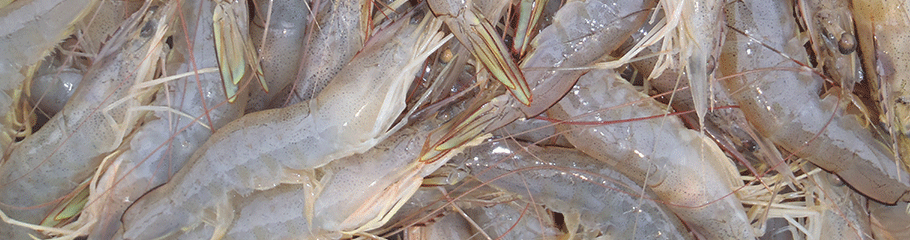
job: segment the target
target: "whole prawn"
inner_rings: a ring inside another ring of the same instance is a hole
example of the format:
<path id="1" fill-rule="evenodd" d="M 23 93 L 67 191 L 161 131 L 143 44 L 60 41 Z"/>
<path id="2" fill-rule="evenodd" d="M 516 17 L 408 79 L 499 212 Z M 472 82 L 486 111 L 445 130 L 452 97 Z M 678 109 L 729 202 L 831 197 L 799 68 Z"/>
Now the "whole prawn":
<path id="1" fill-rule="evenodd" d="M 401 123 L 393 126 L 394 121 L 405 108 L 405 95 L 414 75 L 427 57 L 448 39 L 436 33 L 441 23 L 433 19 L 420 20 L 407 17 L 397 21 L 373 37 L 364 49 L 339 73 L 328 87 L 313 100 L 288 107 L 249 114 L 222 127 L 194 154 L 183 168 L 166 184 L 146 194 L 130 207 L 124 217 L 126 229 L 123 238 L 147 238 L 153 236 L 166 236 L 177 233 L 182 228 L 199 223 L 203 209 L 217 209 L 219 226 L 231 223 L 228 214 L 230 197 L 233 193 L 245 195 L 255 190 L 270 189 L 281 183 L 305 183 L 314 188 L 318 186 L 313 170 L 340 158 L 367 151 L 400 127 Z"/>
<path id="2" fill-rule="evenodd" d="M 415 160 L 420 153 L 420 148 L 428 134 L 446 120 L 443 114 L 414 123 L 396 132 L 371 149 L 361 154 L 356 154 L 336 160 L 316 169 L 322 176 L 318 179 L 318 188 L 313 189 L 303 184 L 296 184 L 292 186 L 281 185 L 274 188 L 260 190 L 231 201 L 231 208 L 240 213 L 225 212 L 231 220 L 222 224 L 214 219 L 206 220 L 207 226 L 187 225 L 187 229 L 195 229 L 206 233 L 187 233 L 218 236 L 222 233 L 228 238 L 240 238 L 265 229 L 290 229 L 294 226 L 307 226 L 294 231 L 306 230 L 298 234 L 316 237 L 339 237 L 343 235 L 361 235 L 384 224 L 417 189 L 423 181 L 423 177 L 430 174 L 447 161 L 441 161 L 430 163 L 420 162 Z M 281 208 L 273 211 L 293 214 L 283 214 L 277 219 L 271 215 L 254 213 L 263 206 Z M 286 198 L 269 197 L 289 191 L 298 192 L 298 196 Z M 445 159 L 459 153 L 455 151 L 450 153 Z M 300 196 L 314 196 L 314 200 Z"/>
<path id="3" fill-rule="evenodd" d="M 558 129 L 568 131 L 565 136 L 576 148 L 606 163 L 612 168 L 650 190 L 697 233 L 712 239 L 750 239 L 756 237 L 739 200 L 732 191 L 743 184 L 737 179 L 739 175 L 732 163 L 714 143 L 695 131 L 685 128 L 678 119 L 660 118 L 595 126 L 577 126 L 561 124 Z M 581 78 L 569 94 L 548 111 L 548 115 L 554 118 L 572 121 L 606 121 L 667 114 L 666 109 L 654 100 L 636 91 L 633 86 L 610 70 L 590 71 Z"/>
<path id="4" fill-rule="evenodd" d="M 547 206 L 550 210 L 562 213 L 568 225 L 581 226 L 580 232 L 588 236 L 580 238 L 592 238 L 596 236 L 605 236 L 618 239 L 691 239 L 680 220 L 663 205 L 652 200 L 640 201 L 638 194 L 644 193 L 647 198 L 654 199 L 650 191 L 645 191 L 634 182 L 621 174 L 608 168 L 605 164 L 577 150 L 554 147 L 545 148 L 523 143 L 512 143 L 507 141 L 490 142 L 465 150 L 465 157 L 456 157 L 456 161 L 465 161 L 466 166 L 474 176 L 492 186 L 522 195 L 524 200 Z M 541 169 L 509 174 L 513 171 L 536 167 Z M 573 234 L 577 231 L 569 231 Z"/>

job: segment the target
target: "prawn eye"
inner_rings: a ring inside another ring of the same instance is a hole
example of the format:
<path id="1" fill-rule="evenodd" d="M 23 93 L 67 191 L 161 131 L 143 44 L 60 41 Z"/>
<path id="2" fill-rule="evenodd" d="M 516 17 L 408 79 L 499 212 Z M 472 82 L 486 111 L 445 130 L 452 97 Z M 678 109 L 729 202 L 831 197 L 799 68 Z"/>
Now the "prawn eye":
<path id="1" fill-rule="evenodd" d="M 446 49 L 444 50 L 440 58 L 440 61 L 443 63 L 449 63 L 454 57 L 454 56 L 451 50 L 452 49 Z"/>
<path id="2" fill-rule="evenodd" d="M 830 175 L 829 179 L 832 184 L 832 185 L 837 186 L 842 186 L 845 184 L 842 179 L 838 176 L 834 174 L 830 174 L 829 177 Z"/>
<path id="3" fill-rule="evenodd" d="M 147 22 L 146 22 L 142 29 L 140 31 L 140 36 L 144 38 L 146 38 L 151 37 L 154 32 L 156 27 L 154 21 L 149 21 Z"/>
<path id="4" fill-rule="evenodd" d="M 838 49 L 841 54 L 849 54 L 855 51 L 856 44 L 856 40 L 854 36 L 851 34 L 847 32 L 846 32 L 841 35 L 839 42 L 838 40 Z"/>
<path id="5" fill-rule="evenodd" d="M 410 17 L 409 22 L 411 24 L 417 24 L 421 22 L 424 17 L 425 14 L 420 10 L 417 11 L 417 12 Z"/>

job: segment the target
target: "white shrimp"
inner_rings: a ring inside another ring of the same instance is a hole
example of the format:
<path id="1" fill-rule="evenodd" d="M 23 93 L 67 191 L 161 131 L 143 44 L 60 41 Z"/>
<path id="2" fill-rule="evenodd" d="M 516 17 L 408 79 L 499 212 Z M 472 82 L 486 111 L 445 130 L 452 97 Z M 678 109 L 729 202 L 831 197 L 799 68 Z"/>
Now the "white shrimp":
<path id="1" fill-rule="evenodd" d="M 143 5 L 143 1 L 100 1 L 97 7 L 91 9 L 90 13 L 73 25 L 77 30 L 75 34 L 78 41 L 66 41 L 59 46 L 57 51 L 43 60 L 40 67 L 32 74 L 32 78 L 28 83 L 29 87 L 28 96 L 31 103 L 36 103 L 42 114 L 47 114 L 48 118 L 62 109 L 79 84 L 92 59 L 96 56 L 102 44 L 119 28 L 121 24 Z M 75 56 L 80 53 L 87 55 L 88 60 Z"/>
<path id="2" fill-rule="evenodd" d="M 261 88 L 252 88 L 251 98 L 247 108 L 252 112 L 266 109 L 269 102 L 279 94 L 280 90 L 294 81 L 303 62 L 300 56 L 304 49 L 305 34 L 310 17 L 307 1 L 297 0 L 260 0 L 254 2 L 258 10 L 250 27 L 250 33 L 253 43 L 259 51 L 264 78 L 272 90 L 266 92 Z M 309 62 L 305 64 L 318 64 Z"/>
<path id="3" fill-rule="evenodd" d="M 568 2 L 557 12 L 552 25 L 542 30 L 532 42 L 533 51 L 524 58 L 521 67 L 527 80 L 534 98 L 530 105 L 526 105 L 507 94 L 497 96 L 473 109 L 469 108 L 458 122 L 452 122 L 456 127 L 439 141 L 430 142 L 432 148 L 439 149 L 459 145 L 459 142 L 472 138 L 481 133 L 488 133 L 522 117 L 531 117 L 539 115 L 561 98 L 572 86 L 583 71 L 560 69 L 582 67 L 590 64 L 602 56 L 618 48 L 636 30 L 645 22 L 645 15 L 637 13 L 654 2 L 650 1 L 628 1 L 621 4 L 599 0 Z M 421 157 L 427 159 L 433 157 L 426 155 Z"/>
<path id="4" fill-rule="evenodd" d="M 217 212 L 214 218 L 209 215 L 202 216 L 203 221 L 214 227 L 214 231 L 210 227 L 187 225 L 186 228 L 206 232 L 200 234 L 205 235 L 215 232 L 214 236 L 224 233 L 227 238 L 241 238 L 266 230 L 284 237 L 295 236 L 284 232 L 274 232 L 274 229 L 293 229 L 299 226 L 306 226 L 293 231 L 301 231 L 298 236 L 315 236 L 336 238 L 345 235 L 358 235 L 379 227 L 384 224 L 417 189 L 422 182 L 424 177 L 436 170 L 458 151 L 454 151 L 440 161 L 430 163 L 416 161 L 427 135 L 440 124 L 442 119 L 429 119 L 417 123 L 413 126 L 398 131 L 367 152 L 350 156 L 336 160 L 316 170 L 321 176 L 316 190 L 305 185 L 273 188 L 254 192 L 252 196 L 237 198 L 230 207 L 240 213 L 224 212 Z M 296 192 L 297 196 L 284 198 L 272 197 L 286 191 Z M 267 205 L 275 215 L 260 212 Z M 314 201 L 300 196 L 315 196 Z M 221 217 L 231 221 L 221 222 Z M 480 143 L 476 141 L 468 146 Z M 224 214 L 232 216 L 220 216 Z"/>
<path id="5" fill-rule="evenodd" d="M 428 3 L 434 14 L 444 20 L 449 28 L 458 39 L 482 64 L 493 77 L 504 85 L 521 104 L 530 105 L 533 99 L 529 85 L 516 63 L 509 53 L 509 49 L 497 34 L 493 25 L 501 15 L 503 7 L 508 1 L 479 1 L 482 5 L 476 7 L 472 1 L 461 1 L 429 0 Z"/>
<path id="6" fill-rule="evenodd" d="M 247 196 L 234 200 L 233 204 L 235 219 L 223 239 L 288 239 L 310 237 L 314 237 L 311 231 L 311 227 L 302 214 L 306 207 L 306 201 L 301 197 L 310 193 L 306 186 L 301 184 L 282 184 L 274 188 L 264 191 L 257 191 Z M 201 224 L 190 229 L 184 234 L 175 238 L 180 239 L 211 239 L 216 226 L 205 224 Z"/>
<path id="7" fill-rule="evenodd" d="M 35 72 L 31 80 L 27 82 L 29 89 L 27 95 L 30 103 L 34 103 L 41 113 L 51 117 L 63 109 L 68 100 L 74 93 L 85 74 L 85 67 L 81 64 L 68 61 L 61 52 L 56 52 L 42 62 L 40 67 Z"/>
<path id="8" fill-rule="evenodd" d="M 120 229 L 120 217 L 130 204 L 151 189 L 164 183 L 180 169 L 198 147 L 206 141 L 215 129 L 219 128 L 242 115 L 247 94 L 241 94 L 233 104 L 221 104 L 225 99 L 221 77 L 214 69 L 218 67 L 215 49 L 211 44 L 213 3 L 209 1 L 183 1 L 182 13 L 188 28 L 186 32 L 179 28 L 173 38 L 175 48 L 172 56 L 177 56 L 169 62 L 168 74 L 173 75 L 191 72 L 191 75 L 166 83 L 168 91 L 159 91 L 155 100 L 145 109 L 171 109 L 169 110 L 157 110 L 132 133 L 129 142 L 123 144 L 104 173 L 98 177 L 97 183 L 92 191 L 83 217 L 97 217 L 99 222 L 90 236 L 99 239 L 109 239 Z M 207 69 L 207 73 L 192 74 Z M 173 114 L 178 111 L 184 116 Z M 190 49 L 187 43 L 194 43 Z"/>
<path id="9" fill-rule="evenodd" d="M 748 120 L 758 133 L 796 155 L 807 159 L 822 168 L 837 174 L 857 190 L 870 198 L 887 203 L 894 203 L 903 197 L 910 189 L 910 175 L 896 166 L 891 151 L 874 137 L 855 117 L 844 114 L 838 100 L 833 96 L 821 99 L 817 96 L 823 82 L 809 74 L 775 69 L 744 74 L 722 82 L 745 114 Z M 798 29 L 794 21 L 788 21 L 793 9 L 789 2 L 769 2 L 755 1 L 728 5 L 727 13 L 728 20 L 732 26 L 745 32 L 749 32 L 751 36 L 747 37 L 735 31 L 729 31 L 718 69 L 726 76 L 762 68 L 800 68 L 797 64 L 769 47 L 777 49 L 794 59 L 808 59 L 801 42 L 796 37 Z M 754 39 L 762 39 L 760 43 Z"/>
<path id="10" fill-rule="evenodd" d="M 8 160 L 0 169 L 0 208 L 11 218 L 28 223 L 36 223 L 47 214 L 48 206 L 43 205 L 67 194 L 91 176 L 101 161 L 100 154 L 115 150 L 143 113 L 129 110 L 149 102 L 149 94 L 154 93 L 156 88 L 140 88 L 135 86 L 152 78 L 160 55 L 164 52 L 164 41 L 168 28 L 168 20 L 175 8 L 159 9 L 145 13 L 152 2 L 147 2 L 143 10 L 134 15 L 133 21 L 127 21 L 112 41 L 100 52 L 112 54 L 98 58 L 73 97 L 59 114 L 54 117 L 37 132 L 24 140 L 20 146 L 14 149 Z M 0 223 L 6 234 L 27 234 L 27 232 L 9 230 L 14 226 Z"/>
<path id="11" fill-rule="evenodd" d="M 0 111 L 0 156 L 5 156 L 11 150 L 9 148 L 20 129 L 10 129 L 18 124 L 14 121 L 20 119 L 18 111 L 11 111 L 21 96 L 21 86 L 26 77 L 25 73 L 26 68 L 36 64 L 43 58 L 63 39 L 68 36 L 72 29 L 74 23 L 83 17 L 97 4 L 98 0 L 36 0 L 32 1 L 16 1 L 0 8 L 0 52 L 0 80 Z"/>
<path id="12" fill-rule="evenodd" d="M 305 43 L 306 50 L 302 57 L 299 69 L 295 74 L 295 79 L 292 84 L 275 89 L 282 89 L 272 101 L 271 107 L 280 107 L 292 105 L 296 103 L 306 101 L 317 96 L 343 68 L 364 46 L 365 31 L 366 26 L 361 26 L 364 6 L 367 2 L 366 0 L 341 0 L 339 1 L 329 1 L 331 10 L 321 16 L 317 16 L 315 21 L 316 28 L 310 27 L 310 31 L 314 31 Z"/>
<path id="13" fill-rule="evenodd" d="M 92 12 L 89 13 L 76 24 L 77 31 L 76 35 L 79 40 L 78 44 L 82 51 L 90 55 L 95 55 L 100 49 L 102 45 L 106 43 L 113 33 L 119 28 L 123 21 L 127 20 L 130 16 L 142 7 L 145 1 L 127 1 L 105 0 L 99 0 L 97 7 L 91 8 Z"/>
<path id="14" fill-rule="evenodd" d="M 880 104 L 881 115 L 880 120 L 887 126 L 892 139 L 895 153 L 902 161 L 905 171 L 910 171 L 910 141 L 910 61 L 910 49 L 907 48 L 910 35 L 907 30 L 910 26 L 910 11 L 907 1 L 889 0 L 876 1 L 852 0 L 858 38 L 863 59 L 863 66 L 877 100 Z"/>
<path id="15" fill-rule="evenodd" d="M 524 196 L 522 200 L 546 206 L 550 210 L 562 213 L 572 235 L 580 225 L 581 238 L 592 238 L 596 236 L 604 236 L 611 239 L 691 239 L 684 226 L 675 215 L 664 206 L 652 200 L 647 200 L 639 203 L 640 193 L 645 193 L 645 198 L 654 199 L 649 191 L 645 191 L 633 181 L 608 167 L 612 167 L 577 150 L 554 147 L 541 148 L 534 145 L 498 141 L 466 149 L 465 165 L 476 178 L 492 186 Z M 524 224 L 538 225 L 535 221 Z"/>
<path id="16" fill-rule="evenodd" d="M 492 238 L 499 239 L 583 239 L 585 238 L 571 238 L 557 228 L 557 223 L 552 214 L 546 214 L 547 210 L 540 205 L 527 203 L 526 201 L 514 201 L 486 207 L 477 207 L 463 210 L 465 213 L 474 223 L 482 228 L 483 234 Z M 450 214 L 440 220 L 444 221 L 448 218 L 455 217 L 465 221 L 461 216 Z M 470 226 L 465 230 L 471 230 Z M 434 226 L 440 224 L 438 221 Z M 610 237 L 608 234 L 604 237 Z"/>
<path id="17" fill-rule="evenodd" d="M 582 151 L 606 163 L 612 168 L 652 191 L 697 233 L 711 239 L 750 239 L 755 237 L 739 199 L 733 193 L 733 189 L 743 184 L 737 179 L 739 175 L 732 163 L 714 143 L 697 132 L 685 128 L 678 119 L 662 118 L 604 125 L 595 127 L 563 125 L 558 127 L 570 131 L 566 136 L 572 144 Z M 659 103 L 635 90 L 633 86 L 608 69 L 590 72 L 580 78 L 571 92 L 547 112 L 551 117 L 573 121 L 609 121 L 667 114 L 665 108 Z"/>
<path id="18" fill-rule="evenodd" d="M 376 35 L 357 56 L 335 78 L 328 87 L 313 100 L 288 107 L 249 114 L 218 130 L 193 156 L 183 169 L 166 184 L 145 195 L 129 208 L 124 217 L 127 229 L 124 235 L 128 238 L 143 238 L 174 234 L 182 228 L 198 223 L 202 210 L 216 207 L 224 218 L 233 192 L 244 196 L 252 191 L 272 188 L 280 183 L 306 183 L 316 187 L 312 170 L 339 158 L 367 151 L 401 126 L 392 124 L 405 107 L 406 92 L 415 74 L 429 54 L 450 38 L 435 32 L 442 24 L 434 19 L 419 21 L 403 18 Z M 229 219 L 218 218 L 219 224 L 229 224 Z"/>
<path id="19" fill-rule="evenodd" d="M 455 215 L 446 215 L 434 221 L 433 223 L 426 226 L 411 226 L 405 233 L 404 239 L 411 240 L 449 239 L 470 239 L 477 235 L 470 231 L 471 227 L 468 221 L 461 216 Z"/>

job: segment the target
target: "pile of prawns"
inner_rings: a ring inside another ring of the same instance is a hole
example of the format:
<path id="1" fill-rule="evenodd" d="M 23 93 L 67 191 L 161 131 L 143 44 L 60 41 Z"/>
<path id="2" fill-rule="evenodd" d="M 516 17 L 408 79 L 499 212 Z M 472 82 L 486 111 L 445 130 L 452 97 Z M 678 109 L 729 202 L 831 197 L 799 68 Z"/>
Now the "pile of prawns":
<path id="1" fill-rule="evenodd" d="M 893 0 L 797 0 L 793 1 L 715 0 L 577 0 L 571 1 L 374 0 L 6 0 L 0 8 L 0 238 L 111 239 L 433 238 L 452 239 L 759 239 L 903 239 L 910 238 L 910 95 L 909 2 Z"/>

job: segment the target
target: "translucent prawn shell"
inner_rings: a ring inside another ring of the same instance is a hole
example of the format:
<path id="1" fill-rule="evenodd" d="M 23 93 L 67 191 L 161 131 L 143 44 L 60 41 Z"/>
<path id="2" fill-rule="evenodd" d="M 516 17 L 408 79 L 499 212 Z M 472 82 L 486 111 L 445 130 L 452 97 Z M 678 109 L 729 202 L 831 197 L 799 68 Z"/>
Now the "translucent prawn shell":
<path id="1" fill-rule="evenodd" d="M 281 90 L 294 81 L 301 67 L 302 59 L 301 54 L 304 50 L 306 32 L 310 17 L 306 1 L 299 0 L 283 1 L 259 0 L 255 3 L 259 10 L 256 14 L 250 27 L 250 34 L 254 45 L 259 51 L 263 73 L 270 91 L 266 93 L 261 87 L 251 86 L 251 98 L 248 108 L 253 111 L 258 111 L 266 109 L 273 98 L 281 93 Z M 269 20 L 269 26 L 260 25 L 265 23 Z"/>
<path id="2" fill-rule="evenodd" d="M 814 230 L 813 235 L 823 239 L 864 239 L 872 235 L 870 220 L 869 210 L 867 210 L 867 199 L 849 187 L 836 175 L 822 171 L 817 174 L 811 176 L 812 180 L 815 185 L 810 185 L 807 195 L 811 194 L 817 198 L 818 204 L 816 208 L 821 209 L 821 214 L 817 217 L 809 217 L 807 220 L 808 229 Z"/>
<path id="3" fill-rule="evenodd" d="M 226 235 L 226 239 L 249 239 L 249 237 L 290 238 L 304 236 L 319 238 L 338 238 L 345 234 L 357 233 L 370 230 L 378 226 L 369 227 L 376 218 L 395 213 L 394 205 L 402 203 L 412 196 L 422 182 L 422 178 L 428 175 L 445 163 L 447 159 L 428 164 L 416 160 L 429 133 L 437 127 L 445 118 L 430 118 L 416 123 L 395 133 L 365 153 L 352 155 L 332 162 L 318 169 L 320 174 L 319 185 L 323 186 L 316 194 L 307 189 L 304 184 L 283 184 L 271 189 L 255 191 L 246 196 L 234 198 L 231 202 L 235 211 L 229 214 L 236 216 Z M 200 225 L 180 238 L 193 237 L 209 238 L 214 230 L 210 225 Z M 304 196 L 313 195 L 317 198 L 311 206 Z M 308 209 L 315 209 L 313 219 L 307 219 Z"/>
<path id="4" fill-rule="evenodd" d="M 135 18 L 118 31 L 118 42 L 107 45 L 101 52 L 112 53 L 97 60 L 72 98 L 61 111 L 37 132 L 24 140 L 21 146 L 13 150 L 8 161 L 0 169 L 0 206 L 10 217 L 24 222 L 37 223 L 46 215 L 52 204 L 36 208 L 29 207 L 47 203 L 67 194 L 82 182 L 90 178 L 101 160 L 100 154 L 116 149 L 141 114 L 128 109 L 147 103 L 150 89 L 140 90 L 133 88 L 136 84 L 150 80 L 155 69 L 154 64 L 162 52 L 163 40 L 169 15 L 165 8 L 150 12 L 143 18 Z M 2 234 L 22 234 L 26 231 L 7 231 L 0 229 Z M 113 103 L 121 99 L 127 99 L 117 104 Z M 1 223 L 0 227 L 13 227 Z"/>
<path id="5" fill-rule="evenodd" d="M 373 36 L 373 40 L 338 74 L 332 82 L 317 98 L 293 106 L 248 114 L 218 130 L 191 158 L 183 168 L 166 184 L 146 194 L 124 213 L 125 237 L 138 238 L 176 234 L 185 227 L 201 223 L 205 210 L 227 211 L 226 207 L 235 194 L 243 196 L 257 190 L 270 189 L 282 183 L 312 183 L 311 175 L 300 172 L 310 172 L 335 160 L 368 150 L 387 137 L 395 119 L 405 108 L 405 94 L 418 69 L 431 51 L 443 41 L 436 31 L 441 24 L 431 18 L 422 21 L 418 18 L 403 18 Z"/>
<path id="6" fill-rule="evenodd" d="M 366 49 L 368 43 L 364 41 L 366 26 L 361 26 L 362 9 L 367 0 L 345 0 L 341 1 L 327 1 L 321 8 L 331 8 L 327 13 L 318 14 L 316 20 L 319 25 L 307 41 L 307 49 L 303 49 L 302 63 L 293 83 L 286 86 L 272 101 L 271 107 L 279 107 L 309 100 L 318 96 L 320 92 L 328 88 L 337 75 L 345 72 L 344 67 L 358 55 L 360 50 L 371 51 Z M 375 36 L 371 36 L 372 42 L 376 40 Z"/>
<path id="7" fill-rule="evenodd" d="M 539 205 L 528 205 L 523 201 L 513 201 L 485 207 L 478 207 L 465 210 L 465 213 L 488 235 L 495 238 L 504 239 L 557 239 L 566 235 L 557 228 L 553 215 L 547 214 L 547 210 Z M 443 220 L 449 217 L 455 217 L 464 218 L 455 214 L 450 214 L 443 218 Z"/>
<path id="8" fill-rule="evenodd" d="M 754 234 L 740 202 L 733 193 L 734 188 L 743 184 L 737 179 L 739 175 L 732 163 L 712 141 L 687 128 L 676 118 L 658 118 L 592 126 L 559 125 L 559 129 L 569 131 L 566 136 L 572 144 L 582 151 L 604 162 L 614 169 L 651 190 L 675 212 L 682 220 L 707 237 L 721 239 L 727 238 L 740 239 L 754 238 Z M 630 119 L 667 114 L 663 105 L 635 90 L 633 86 L 610 70 L 592 71 L 581 77 L 576 86 L 547 113 L 554 118 L 576 121 L 606 121 Z"/>
<path id="9" fill-rule="evenodd" d="M 616 171 L 612 170 L 604 163 L 577 150 L 557 147 L 548 147 L 544 148 L 533 145 L 508 141 L 497 141 L 470 148 L 466 152 L 465 158 L 456 158 L 456 162 L 462 161 L 474 176 L 490 185 L 522 196 L 525 201 L 533 201 L 566 216 L 567 223 L 572 221 L 570 216 L 578 216 L 584 231 L 594 236 L 602 235 L 612 239 L 693 239 L 679 219 L 663 205 L 657 202 L 651 192 L 644 190 L 635 182 Z M 538 167 L 542 169 L 524 171 L 520 169 Z"/>
<path id="10" fill-rule="evenodd" d="M 35 64 L 47 55 L 59 42 L 70 34 L 75 23 L 84 17 L 100 0 L 27 0 L 13 2 L 0 8 L 0 33 L 0 80 L 0 113 L 0 154 L 5 154 L 9 151 L 8 147 L 14 140 L 8 135 L 8 131 L 18 131 L 18 129 L 6 129 L 12 127 L 19 113 L 11 112 L 12 105 L 21 95 L 20 88 L 26 77 L 27 67 Z"/>
<path id="11" fill-rule="evenodd" d="M 887 203 L 893 203 L 903 198 L 910 189 L 910 175 L 896 165 L 893 153 L 854 117 L 842 112 L 845 108 L 834 95 L 819 100 L 819 94 L 823 83 L 821 79 L 807 72 L 799 72 L 800 66 L 767 47 L 772 47 L 795 59 L 808 59 L 806 51 L 797 35 L 798 29 L 795 23 L 791 21 L 792 7 L 789 2 L 738 2 L 727 6 L 728 24 L 762 40 L 762 44 L 734 31 L 729 32 L 718 66 L 718 71 L 728 76 L 752 70 L 761 70 L 722 82 L 745 114 L 747 119 L 757 132 L 798 156 L 805 158 L 822 168 L 837 174 L 858 191 L 873 199 Z"/>
<path id="12" fill-rule="evenodd" d="M 92 209 L 92 215 L 100 218 L 99 224 L 89 236 L 99 239 L 110 239 L 120 227 L 120 219 L 124 211 L 137 199 L 151 189 L 167 182 L 184 164 L 195 151 L 211 136 L 213 131 L 203 125 L 216 129 L 241 116 L 247 99 L 246 94 L 242 94 L 231 104 L 221 104 L 226 98 L 220 75 L 216 72 L 209 72 L 177 79 L 167 83 L 169 92 L 159 91 L 154 101 L 149 105 L 170 108 L 199 119 L 182 116 L 166 111 L 156 111 L 139 126 L 127 142 L 121 146 L 121 154 L 111 160 L 117 168 L 112 167 L 102 175 L 86 209 Z M 213 1 L 183 1 L 181 10 L 187 24 L 187 32 L 179 27 L 173 37 L 174 49 L 168 62 L 168 75 L 192 72 L 196 69 L 214 68 L 218 66 L 215 49 L 210 43 L 213 36 L 212 27 Z M 193 43 L 191 48 L 187 47 L 188 42 Z"/>

